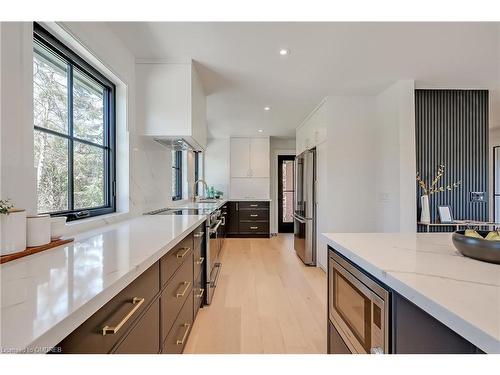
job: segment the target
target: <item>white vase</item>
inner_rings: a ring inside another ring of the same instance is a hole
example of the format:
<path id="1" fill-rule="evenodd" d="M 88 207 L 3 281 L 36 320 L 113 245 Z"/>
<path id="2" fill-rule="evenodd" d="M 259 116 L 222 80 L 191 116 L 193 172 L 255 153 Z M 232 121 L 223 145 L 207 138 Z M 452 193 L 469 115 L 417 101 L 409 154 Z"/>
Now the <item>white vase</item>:
<path id="1" fill-rule="evenodd" d="M 30 247 L 41 246 L 47 244 L 51 242 L 51 217 L 48 215 L 37 215 L 33 216 L 27 216 L 27 246 Z"/>
<path id="2" fill-rule="evenodd" d="M 26 210 L 12 210 L 7 214 L 0 214 L 0 255 L 6 255 L 26 250 Z"/>
<path id="3" fill-rule="evenodd" d="M 52 217 L 51 220 L 51 240 L 61 239 L 60 238 L 65 235 L 66 231 L 66 224 L 67 218 L 66 216 L 62 216 L 60 217 Z"/>
<path id="4" fill-rule="evenodd" d="M 430 215 L 429 200 L 429 196 L 427 195 L 422 195 L 421 198 L 421 209 L 420 222 L 425 223 L 430 223 Z"/>

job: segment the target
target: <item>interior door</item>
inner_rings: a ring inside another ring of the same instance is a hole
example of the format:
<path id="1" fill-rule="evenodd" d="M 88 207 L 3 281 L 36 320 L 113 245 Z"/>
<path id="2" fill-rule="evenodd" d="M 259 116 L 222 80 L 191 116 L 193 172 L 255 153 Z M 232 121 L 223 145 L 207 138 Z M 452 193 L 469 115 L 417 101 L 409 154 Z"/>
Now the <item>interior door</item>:
<path id="1" fill-rule="evenodd" d="M 293 201 L 294 197 L 294 161 L 295 157 L 292 155 L 278 155 L 278 233 L 294 233 L 294 227 L 293 216 L 294 210 L 294 205 Z"/>

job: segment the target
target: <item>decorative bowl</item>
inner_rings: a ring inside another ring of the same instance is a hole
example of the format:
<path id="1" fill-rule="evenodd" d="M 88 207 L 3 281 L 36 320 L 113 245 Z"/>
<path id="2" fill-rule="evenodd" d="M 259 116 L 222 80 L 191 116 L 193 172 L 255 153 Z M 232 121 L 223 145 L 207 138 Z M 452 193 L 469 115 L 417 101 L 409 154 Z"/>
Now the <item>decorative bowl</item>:
<path id="1" fill-rule="evenodd" d="M 478 260 L 498 264 L 500 264 L 500 241 L 481 239 L 482 238 L 469 237 L 464 235 L 465 231 L 455 231 L 452 236 L 452 241 L 457 250 L 463 255 Z M 490 231 L 477 231 L 481 236 L 485 237 Z"/>

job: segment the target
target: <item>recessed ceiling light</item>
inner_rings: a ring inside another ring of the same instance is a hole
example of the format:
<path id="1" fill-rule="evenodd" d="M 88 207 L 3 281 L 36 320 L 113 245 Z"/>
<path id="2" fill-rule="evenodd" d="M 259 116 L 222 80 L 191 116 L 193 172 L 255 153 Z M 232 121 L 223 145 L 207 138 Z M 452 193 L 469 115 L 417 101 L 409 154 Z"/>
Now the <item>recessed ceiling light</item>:
<path id="1" fill-rule="evenodd" d="M 288 49 L 283 48 L 279 50 L 279 54 L 282 56 L 285 56 L 290 54 L 290 50 Z"/>
<path id="2" fill-rule="evenodd" d="M 258 129 L 258 132 L 261 133 L 264 131 L 262 129 Z"/>
<path id="3" fill-rule="evenodd" d="M 265 106 L 264 109 L 266 111 L 270 111 L 271 109 L 271 107 L 267 106 Z"/>

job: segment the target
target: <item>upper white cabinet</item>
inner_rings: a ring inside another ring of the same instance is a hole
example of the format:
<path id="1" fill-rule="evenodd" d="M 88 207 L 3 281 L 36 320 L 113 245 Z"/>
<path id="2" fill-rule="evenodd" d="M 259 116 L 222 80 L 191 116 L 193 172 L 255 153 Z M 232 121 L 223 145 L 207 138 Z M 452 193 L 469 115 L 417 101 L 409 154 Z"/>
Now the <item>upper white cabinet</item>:
<path id="1" fill-rule="evenodd" d="M 326 140 L 327 130 L 327 105 L 325 105 L 326 101 L 324 100 L 320 105 L 313 110 L 300 126 L 296 129 L 296 150 L 297 154 L 314 147 Z"/>
<path id="2" fill-rule="evenodd" d="M 230 157 L 231 173 L 231 177 L 245 177 L 266 178 L 270 178 L 270 141 L 269 137 L 258 138 L 236 137 L 231 139 Z"/>
<path id="3" fill-rule="evenodd" d="M 270 138 L 250 138 L 250 177 L 265 177 L 270 178 Z"/>
<path id="4" fill-rule="evenodd" d="M 230 163 L 231 177 L 250 177 L 250 138 L 231 138 L 230 143 Z"/>
<path id="5" fill-rule="evenodd" d="M 137 123 L 142 129 L 141 133 L 158 139 L 174 141 L 178 139 L 184 139 L 195 149 L 204 150 L 207 144 L 206 99 L 204 90 L 193 63 L 168 63 L 143 61 L 136 64 L 136 83 Z"/>
<path id="6" fill-rule="evenodd" d="M 270 141 L 269 137 L 252 138 L 248 137 L 235 137 L 230 139 L 230 166 L 231 176 L 230 197 L 233 199 L 269 199 L 270 195 Z"/>

